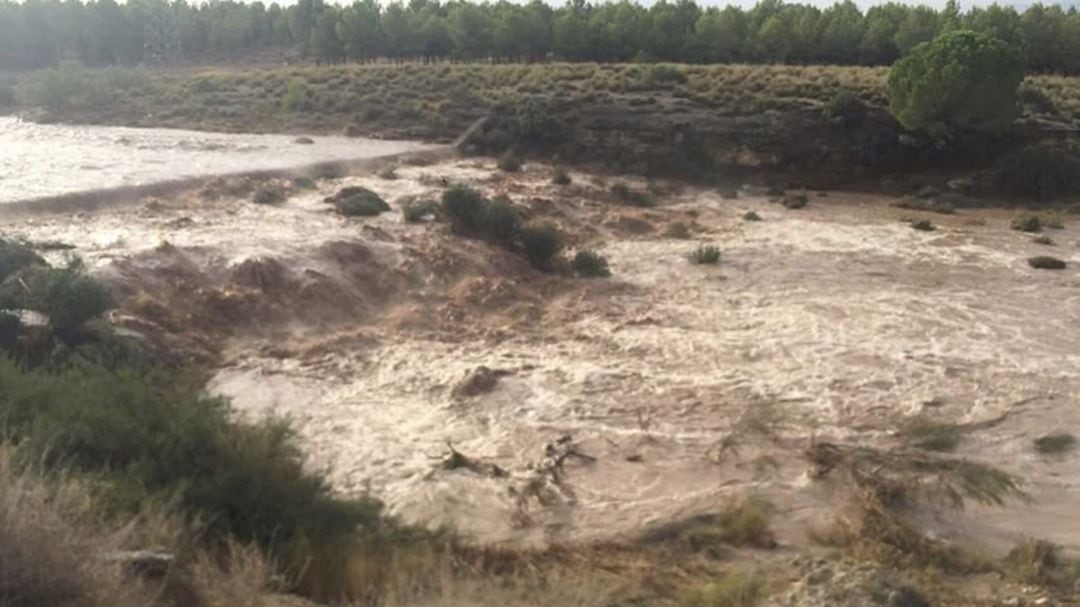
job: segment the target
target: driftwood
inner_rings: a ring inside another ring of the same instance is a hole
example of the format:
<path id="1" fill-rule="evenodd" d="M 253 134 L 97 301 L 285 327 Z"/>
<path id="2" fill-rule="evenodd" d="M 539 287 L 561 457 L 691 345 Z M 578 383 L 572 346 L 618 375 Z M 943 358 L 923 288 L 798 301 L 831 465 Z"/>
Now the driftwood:
<path id="1" fill-rule="evenodd" d="M 428 476 L 430 477 L 437 470 L 454 470 L 463 468 L 469 470 L 478 475 L 493 478 L 505 478 L 509 476 L 508 472 L 496 464 L 492 463 L 483 462 L 468 456 L 455 449 L 450 441 L 446 442 L 449 453 L 442 457 L 440 464 Z"/>

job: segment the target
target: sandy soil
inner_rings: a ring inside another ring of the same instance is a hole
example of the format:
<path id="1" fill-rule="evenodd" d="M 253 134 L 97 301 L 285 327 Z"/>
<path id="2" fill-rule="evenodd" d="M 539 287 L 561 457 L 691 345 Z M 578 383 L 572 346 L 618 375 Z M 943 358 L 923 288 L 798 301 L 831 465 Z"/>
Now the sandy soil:
<path id="1" fill-rule="evenodd" d="M 1034 452 L 1031 440 L 1048 432 L 1080 429 L 1080 220 L 1049 232 L 1058 245 L 1049 248 L 1007 228 L 1012 212 L 980 210 L 945 217 L 892 208 L 889 199 L 862 194 L 813 195 L 807 208 L 790 211 L 748 192 L 733 200 L 690 187 L 662 194 L 652 210 L 618 206 L 606 192 L 613 180 L 575 174 L 573 187 L 550 186 L 550 168 L 531 164 L 521 175 L 501 176 L 487 163 L 460 161 L 425 167 L 400 167 L 396 181 L 354 176 L 327 182 L 274 208 L 235 199 L 152 201 L 132 209 L 10 220 L 4 233 L 33 240 L 65 240 L 127 299 L 116 321 L 148 334 L 168 333 L 218 366 L 210 388 L 231 397 L 241 415 L 284 415 L 293 418 L 313 467 L 325 468 L 342 493 L 373 492 L 407 520 L 450 525 L 481 540 L 519 545 L 633 534 L 652 524 L 718 508 L 739 495 L 765 494 L 780 508 L 774 520 L 782 543 L 802 542 L 805 525 L 832 514 L 839 498 L 809 480 L 801 452 L 815 438 L 873 445 L 895 445 L 895 430 L 914 415 L 955 423 L 1001 422 L 965 435 L 957 452 L 1023 476 L 1033 502 L 930 517 L 925 523 L 939 534 L 1002 548 L 1028 535 L 1080 548 L 1080 484 L 1075 453 L 1049 459 Z M 431 195 L 457 180 L 510 196 L 529 217 L 558 223 L 576 246 L 588 246 L 608 257 L 614 276 L 603 281 L 538 275 L 512 254 L 452 236 L 439 223 L 404 224 L 397 209 L 402 196 Z M 366 184 L 390 200 L 396 211 L 371 219 L 340 219 L 320 200 L 342 185 Z M 563 489 L 528 493 L 547 444 L 566 434 L 596 463 L 570 460 Z M 509 471 L 508 479 L 437 469 L 449 442 L 463 453 Z M 454 387 L 480 366 L 505 371 L 492 391 L 474 396 L 454 395 Z M 699 243 L 717 244 L 724 253 L 718 266 L 692 266 L 685 257 Z M 1050 253 L 1071 263 L 1060 273 L 1030 269 L 1025 258 Z M 933 232 L 914 231 L 903 219 L 926 216 L 940 226 Z M 664 235 L 674 221 L 690 226 L 689 240 Z M 742 221 L 748 209 L 761 214 L 762 222 Z"/>

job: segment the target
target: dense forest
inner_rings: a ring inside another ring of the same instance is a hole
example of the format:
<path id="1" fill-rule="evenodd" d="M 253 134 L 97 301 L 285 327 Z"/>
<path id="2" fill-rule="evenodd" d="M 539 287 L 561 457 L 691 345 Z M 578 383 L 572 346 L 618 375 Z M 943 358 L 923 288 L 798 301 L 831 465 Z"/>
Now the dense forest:
<path id="1" fill-rule="evenodd" d="M 318 0 L 302 0 L 290 7 L 230 1 L 132 0 L 121 4 L 113 0 L 26 0 L 22 2 L 0 0 L 0 70 L 34 69 L 69 60 L 91 65 L 187 62 L 227 59 L 262 49 L 294 50 L 304 60 L 324 62 L 388 60 L 523 61 L 663 61 L 697 63 L 736 62 L 805 64 L 888 65 L 916 45 L 959 27 L 989 34 L 1020 47 L 1030 70 L 1080 73 L 1080 10 L 1036 4 L 1021 12 L 1003 5 L 960 11 L 953 1 L 944 10 L 890 3 L 862 11 L 849 0 L 827 8 L 763 0 L 751 9 L 702 7 L 689 0 L 661 1 L 647 7 L 627 1 L 594 4 L 573 0 L 558 8 L 537 0 L 526 4 L 423 0 L 382 5 L 374 0 L 359 0 L 343 7 Z"/>

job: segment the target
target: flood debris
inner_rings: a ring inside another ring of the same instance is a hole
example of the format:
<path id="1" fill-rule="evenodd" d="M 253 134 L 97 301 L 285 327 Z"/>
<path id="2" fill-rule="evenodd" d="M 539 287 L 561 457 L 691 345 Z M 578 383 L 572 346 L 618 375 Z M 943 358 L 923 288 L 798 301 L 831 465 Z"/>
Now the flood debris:
<path id="1" fill-rule="evenodd" d="M 494 463 L 483 462 L 475 458 L 466 455 L 456 449 L 451 442 L 447 440 L 446 444 L 448 452 L 428 476 L 429 479 L 436 471 L 466 469 L 482 477 L 495 478 L 506 478 L 510 475 L 506 470 Z"/>

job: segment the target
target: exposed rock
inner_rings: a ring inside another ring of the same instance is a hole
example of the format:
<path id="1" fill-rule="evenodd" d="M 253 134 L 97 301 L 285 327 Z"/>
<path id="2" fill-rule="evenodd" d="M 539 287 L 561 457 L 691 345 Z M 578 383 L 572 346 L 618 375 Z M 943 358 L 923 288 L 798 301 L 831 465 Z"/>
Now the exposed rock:
<path id="1" fill-rule="evenodd" d="M 310 138 L 305 136 L 301 136 L 293 140 L 295 144 L 306 145 L 314 144 L 314 140 Z"/>

